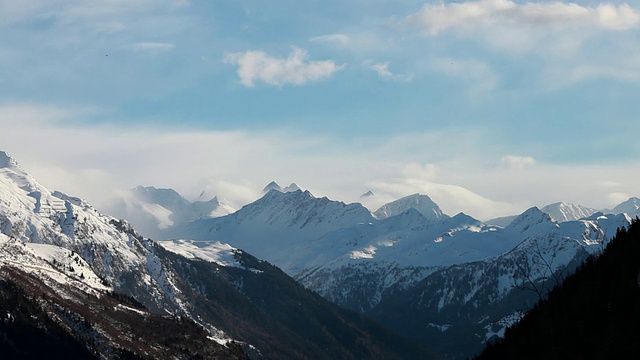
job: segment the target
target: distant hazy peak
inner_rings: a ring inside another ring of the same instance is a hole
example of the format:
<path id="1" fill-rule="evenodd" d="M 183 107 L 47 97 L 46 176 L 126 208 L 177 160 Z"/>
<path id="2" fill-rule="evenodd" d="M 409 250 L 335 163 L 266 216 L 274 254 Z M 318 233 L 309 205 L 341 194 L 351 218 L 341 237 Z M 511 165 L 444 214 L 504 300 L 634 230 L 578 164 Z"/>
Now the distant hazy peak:
<path id="1" fill-rule="evenodd" d="M 276 190 L 282 193 L 283 189 L 276 181 L 272 181 L 264 187 L 262 191 L 265 194 L 272 190 Z"/>
<path id="2" fill-rule="evenodd" d="M 631 197 L 631 198 L 613 208 L 612 211 L 614 213 L 626 213 L 630 215 L 638 213 L 640 209 L 640 199 L 636 197 Z"/>
<path id="3" fill-rule="evenodd" d="M 373 197 L 376 195 L 370 190 L 360 196 L 360 198 L 364 198 Z"/>
<path id="4" fill-rule="evenodd" d="M 295 183 L 291 183 L 291 184 L 283 189 L 281 190 L 284 192 L 292 192 L 300 190 L 303 190 Z"/>
<path id="5" fill-rule="evenodd" d="M 276 181 L 272 181 L 267 185 L 263 188 L 262 193 L 265 194 L 272 190 L 275 190 L 282 193 L 293 192 L 297 191 L 302 190 L 296 183 L 292 183 L 284 188 L 279 185 Z"/>
<path id="6" fill-rule="evenodd" d="M 384 205 L 374 212 L 374 216 L 379 219 L 382 219 L 398 215 L 412 208 L 418 211 L 430 222 L 435 222 L 448 216 L 444 214 L 437 204 L 430 199 L 427 195 L 422 195 L 416 193 L 391 202 Z"/>

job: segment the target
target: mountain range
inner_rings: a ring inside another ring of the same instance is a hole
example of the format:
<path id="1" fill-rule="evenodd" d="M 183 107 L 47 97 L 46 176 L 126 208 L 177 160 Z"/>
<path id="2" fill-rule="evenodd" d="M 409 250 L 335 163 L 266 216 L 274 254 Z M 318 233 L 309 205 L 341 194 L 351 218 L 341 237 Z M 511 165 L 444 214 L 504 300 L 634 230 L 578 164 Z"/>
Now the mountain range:
<path id="1" fill-rule="evenodd" d="M 390 203 L 373 212 L 358 203 L 349 204 L 315 196 L 293 184 L 284 189 L 274 182 L 268 185 L 262 198 L 235 211 L 219 200 L 189 202 L 172 189 L 137 187 L 129 192 L 124 208 L 134 224 L 100 213 L 82 199 L 44 188 L 4 152 L 0 154 L 0 294 L 23 301 L 26 308 L 17 324 L 35 333 L 56 323 L 62 338 L 80 353 L 111 358 L 128 356 L 151 358 L 151 350 L 138 347 L 131 334 L 141 333 L 146 344 L 160 342 L 156 350 L 178 357 L 193 356 L 232 358 L 435 358 L 463 359 L 478 353 L 487 341 L 503 336 L 506 327 L 519 321 L 523 313 L 544 297 L 587 257 L 601 252 L 618 229 L 625 228 L 638 213 L 638 201 L 635 197 L 607 212 L 561 202 L 540 208 L 533 207 L 501 224 L 480 221 L 465 214 L 447 215 L 426 195 L 414 194 Z M 166 332 L 152 332 L 136 328 L 136 324 L 157 322 Z M 189 334 L 188 339 L 165 338 L 180 327 Z M 19 337 L 6 337 L 21 357 L 28 349 L 17 346 Z M 158 241 L 143 237 L 133 228 L 139 224 Z M 115 310 L 98 319 L 105 306 Z M 12 335 L 17 328 L 1 329 Z M 7 319 L 19 316 L 9 310 Z"/>

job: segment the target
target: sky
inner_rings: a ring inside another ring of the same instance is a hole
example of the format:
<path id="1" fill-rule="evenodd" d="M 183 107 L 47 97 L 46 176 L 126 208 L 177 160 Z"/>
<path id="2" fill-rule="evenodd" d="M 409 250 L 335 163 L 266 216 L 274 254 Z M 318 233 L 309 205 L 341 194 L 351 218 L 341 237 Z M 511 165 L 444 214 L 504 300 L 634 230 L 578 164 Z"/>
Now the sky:
<path id="1" fill-rule="evenodd" d="M 85 198 L 105 212 L 119 191 L 140 185 L 173 188 L 190 199 L 218 195 L 237 208 L 258 198 L 265 184 L 276 179 L 282 186 L 295 182 L 315 195 L 348 202 L 361 201 L 373 210 L 388 201 L 414 193 L 427 194 L 451 215 L 462 211 L 483 220 L 522 212 L 527 208 L 562 201 L 598 208 L 611 207 L 640 193 L 640 120 L 640 2 L 482 0 L 478 1 L 338 0 L 199 0 L 0 0 L 0 145 L 45 186 Z M 377 196 L 361 200 L 359 196 L 371 189 Z"/>

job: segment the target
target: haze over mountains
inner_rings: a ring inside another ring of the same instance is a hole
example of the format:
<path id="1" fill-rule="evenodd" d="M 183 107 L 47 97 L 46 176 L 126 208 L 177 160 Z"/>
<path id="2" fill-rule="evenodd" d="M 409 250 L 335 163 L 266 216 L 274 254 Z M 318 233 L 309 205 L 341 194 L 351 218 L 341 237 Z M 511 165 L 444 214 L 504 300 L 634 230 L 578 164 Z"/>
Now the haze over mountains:
<path id="1" fill-rule="evenodd" d="M 0 155 L 0 235 L 3 277 L 11 291 L 33 294 L 29 284 L 40 283 L 48 294 L 65 293 L 65 297 L 48 297 L 39 303 L 57 315 L 47 319 L 72 330 L 66 332 L 82 347 L 94 354 L 107 349 L 110 354 L 141 353 L 145 350 L 130 345 L 126 334 L 118 333 L 118 342 L 98 330 L 105 324 L 95 319 L 103 302 L 113 302 L 112 307 L 134 313 L 129 317 L 114 313 L 121 328 L 129 327 L 135 334 L 135 316 L 161 322 L 156 316 L 179 316 L 207 333 L 192 336 L 195 342 L 216 339 L 206 351 L 232 357 L 301 358 L 432 358 L 440 356 L 458 360 L 478 353 L 490 338 L 503 335 L 505 329 L 588 256 L 600 252 L 619 227 L 627 227 L 639 209 L 635 197 L 615 208 L 636 213 L 607 214 L 576 205 L 557 203 L 539 209 L 533 206 L 503 226 L 488 224 L 465 214 L 446 215 L 427 195 L 414 194 L 385 205 L 373 213 L 359 203 L 349 204 L 315 196 L 293 184 L 285 189 L 272 182 L 262 197 L 234 212 L 218 200 L 189 202 L 172 189 L 134 188 L 126 208 L 132 221 L 141 221 L 160 243 L 141 237 L 128 222 L 101 214 L 83 200 L 44 188 L 3 151 Z M 124 294 L 126 298 L 104 299 L 110 291 Z M 162 350 L 177 354 L 192 345 Z M 86 340 L 97 331 L 98 346 Z M 149 334 L 148 342 L 163 341 L 157 335 Z M 28 328 L 39 329 L 40 323 L 26 322 Z M 90 305 L 73 307 L 73 301 Z"/>

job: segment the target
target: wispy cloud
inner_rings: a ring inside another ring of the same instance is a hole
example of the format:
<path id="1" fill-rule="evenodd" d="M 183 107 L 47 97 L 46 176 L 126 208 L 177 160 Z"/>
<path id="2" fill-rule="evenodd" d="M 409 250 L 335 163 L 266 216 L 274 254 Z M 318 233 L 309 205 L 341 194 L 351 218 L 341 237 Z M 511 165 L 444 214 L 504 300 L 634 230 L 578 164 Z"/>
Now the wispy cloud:
<path id="1" fill-rule="evenodd" d="M 379 63 L 375 63 L 368 61 L 364 63 L 368 68 L 376 72 L 383 79 L 401 82 L 409 82 L 413 80 L 413 74 L 408 74 L 394 73 L 389 70 L 389 62 Z"/>
<path id="2" fill-rule="evenodd" d="M 350 42 L 350 38 L 348 35 L 337 33 L 333 33 L 335 34 L 330 34 L 318 36 L 310 38 L 310 41 L 320 43 L 333 44 L 341 46 L 347 46 Z"/>
<path id="3" fill-rule="evenodd" d="M 287 58 L 275 57 L 261 51 L 251 51 L 230 53 L 225 56 L 225 62 L 231 64 L 239 66 L 237 72 L 243 85 L 250 87 L 254 87 L 257 82 L 262 82 L 269 85 L 277 86 L 281 86 L 289 84 L 296 85 L 303 85 L 308 83 L 331 77 L 336 72 L 344 69 L 347 65 L 337 65 L 333 60 L 311 61 L 308 60 L 309 56 L 306 50 L 300 48 L 294 47 L 292 51 Z"/>
<path id="4" fill-rule="evenodd" d="M 157 42 L 142 42 L 131 45 L 131 49 L 138 51 L 151 52 L 155 53 L 164 52 L 169 52 L 175 50 L 175 45 L 171 43 Z"/>

